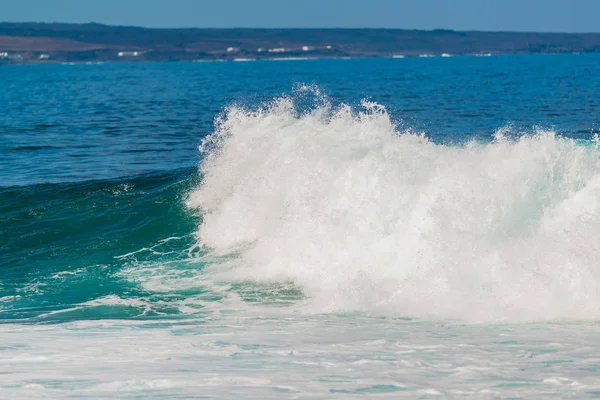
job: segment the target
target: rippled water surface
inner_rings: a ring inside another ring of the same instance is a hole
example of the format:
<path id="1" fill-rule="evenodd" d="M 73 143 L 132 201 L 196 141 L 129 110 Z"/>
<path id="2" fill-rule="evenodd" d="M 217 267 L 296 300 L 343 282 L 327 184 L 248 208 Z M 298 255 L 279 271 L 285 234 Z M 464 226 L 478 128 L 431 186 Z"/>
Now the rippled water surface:
<path id="1" fill-rule="evenodd" d="M 229 104 L 253 105 L 290 92 L 299 85 L 316 85 L 335 102 L 344 102 L 355 107 L 365 97 L 387 107 L 395 121 L 426 134 L 437 141 L 460 141 L 476 136 L 487 140 L 498 127 L 510 125 L 517 131 L 530 131 L 532 126 L 542 126 L 572 137 L 589 138 L 590 132 L 598 127 L 600 80 L 598 76 L 598 55 L 545 55 L 541 56 L 525 56 L 386 59 L 322 60 L 222 63 L 152 63 L 85 65 L 4 66 L 0 70 L 3 88 L 0 98 L 3 110 L 0 121 L 2 173 L 2 186 L 115 177 L 196 165 L 198 161 L 197 145 L 202 137 L 212 132 L 214 119 Z"/>

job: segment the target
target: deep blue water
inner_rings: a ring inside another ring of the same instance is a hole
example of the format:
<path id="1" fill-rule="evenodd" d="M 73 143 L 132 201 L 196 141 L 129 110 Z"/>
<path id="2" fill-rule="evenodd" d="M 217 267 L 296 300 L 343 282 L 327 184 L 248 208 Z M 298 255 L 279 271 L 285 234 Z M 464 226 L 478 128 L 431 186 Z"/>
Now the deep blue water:
<path id="1" fill-rule="evenodd" d="M 510 125 L 517 132 L 529 132 L 534 125 L 548 128 L 568 137 L 589 138 L 592 131 L 599 128 L 600 102 L 599 55 L 541 55 L 527 56 L 329 60 L 236 62 L 214 63 L 155 63 L 80 65 L 2 66 L 0 73 L 2 81 L 0 127 L 0 186 L 9 186 L 111 178 L 195 166 L 199 160 L 197 147 L 202 137 L 212 132 L 215 117 L 231 104 L 255 105 L 276 96 L 291 94 L 298 85 L 315 85 L 334 102 L 343 102 L 356 107 L 363 98 L 385 105 L 395 121 L 419 131 L 440 142 L 453 142 L 476 138 L 488 140 L 496 129 Z"/>

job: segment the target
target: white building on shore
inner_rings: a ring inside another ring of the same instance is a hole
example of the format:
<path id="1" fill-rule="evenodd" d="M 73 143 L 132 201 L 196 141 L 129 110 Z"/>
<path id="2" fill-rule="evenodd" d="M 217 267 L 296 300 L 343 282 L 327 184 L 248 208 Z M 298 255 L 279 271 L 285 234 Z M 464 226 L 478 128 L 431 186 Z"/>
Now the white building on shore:
<path id="1" fill-rule="evenodd" d="M 122 52 L 118 52 L 118 56 L 121 57 L 137 57 L 143 53 L 136 51 L 120 51 Z"/>
<path id="2" fill-rule="evenodd" d="M 23 60 L 23 56 L 20 54 L 11 54 L 8 52 L 0 52 L 0 60 Z"/>

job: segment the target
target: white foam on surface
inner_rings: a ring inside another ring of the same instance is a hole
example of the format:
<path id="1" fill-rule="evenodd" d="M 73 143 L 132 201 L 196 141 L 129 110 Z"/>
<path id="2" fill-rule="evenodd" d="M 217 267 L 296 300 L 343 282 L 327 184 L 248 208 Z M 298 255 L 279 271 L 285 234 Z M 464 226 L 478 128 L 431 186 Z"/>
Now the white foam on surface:
<path id="1" fill-rule="evenodd" d="M 4 325 L 0 331 L 0 398 L 145 398 L 149 399 L 206 396 L 211 398 L 278 399 L 350 398 L 373 395 L 386 398 L 445 397 L 475 398 L 510 397 L 585 397 L 600 392 L 597 371 L 600 366 L 600 350 L 597 345 L 598 325 L 451 325 L 358 316 L 283 314 L 277 315 L 260 308 L 242 310 L 222 308 L 218 314 L 204 319 L 180 321 L 82 321 L 57 325 Z"/>

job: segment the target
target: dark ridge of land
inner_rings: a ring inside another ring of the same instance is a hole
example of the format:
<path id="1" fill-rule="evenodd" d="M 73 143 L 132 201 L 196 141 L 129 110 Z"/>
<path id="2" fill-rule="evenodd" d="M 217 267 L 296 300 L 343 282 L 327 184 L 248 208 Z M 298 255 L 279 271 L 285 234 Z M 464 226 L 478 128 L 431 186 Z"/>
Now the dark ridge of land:
<path id="1" fill-rule="evenodd" d="M 445 53 L 454 55 L 469 54 L 506 54 L 600 52 L 600 33 L 553 33 L 493 32 L 438 30 L 429 31 L 392 29 L 258 29 L 249 28 L 215 29 L 194 28 L 187 29 L 161 29 L 104 25 L 95 23 L 83 24 L 48 23 L 0 23 L 0 63 L 35 63 L 62 62 L 211 60 L 245 58 L 260 59 L 302 57 L 383 57 L 396 55 L 413 56 L 425 54 L 438 55 Z"/>

